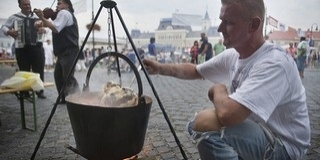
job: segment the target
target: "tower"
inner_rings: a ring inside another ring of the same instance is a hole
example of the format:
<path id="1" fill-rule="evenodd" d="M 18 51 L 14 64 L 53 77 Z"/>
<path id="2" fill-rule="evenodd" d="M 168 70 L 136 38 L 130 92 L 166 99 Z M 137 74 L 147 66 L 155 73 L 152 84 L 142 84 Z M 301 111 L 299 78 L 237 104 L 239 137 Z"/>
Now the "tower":
<path id="1" fill-rule="evenodd" d="M 202 21 L 202 32 L 205 32 L 206 33 L 211 26 L 211 22 L 212 23 L 210 18 L 209 17 L 209 16 L 207 9 L 203 20 Z"/>

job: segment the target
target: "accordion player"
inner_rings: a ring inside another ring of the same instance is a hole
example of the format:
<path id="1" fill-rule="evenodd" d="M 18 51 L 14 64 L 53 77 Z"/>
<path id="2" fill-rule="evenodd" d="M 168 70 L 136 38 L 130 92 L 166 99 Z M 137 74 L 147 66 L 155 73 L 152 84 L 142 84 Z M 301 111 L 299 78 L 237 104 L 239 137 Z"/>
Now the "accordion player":
<path id="1" fill-rule="evenodd" d="M 22 48 L 26 45 L 36 45 L 37 43 L 37 42 L 41 41 L 42 35 L 43 34 L 38 34 L 37 31 L 36 27 L 34 27 L 34 24 L 38 19 L 33 18 L 25 17 L 15 14 L 14 16 L 15 16 L 21 19 L 19 19 L 15 20 L 14 25 L 15 30 L 19 31 L 18 32 L 18 36 L 16 39 L 15 44 L 15 48 Z"/>

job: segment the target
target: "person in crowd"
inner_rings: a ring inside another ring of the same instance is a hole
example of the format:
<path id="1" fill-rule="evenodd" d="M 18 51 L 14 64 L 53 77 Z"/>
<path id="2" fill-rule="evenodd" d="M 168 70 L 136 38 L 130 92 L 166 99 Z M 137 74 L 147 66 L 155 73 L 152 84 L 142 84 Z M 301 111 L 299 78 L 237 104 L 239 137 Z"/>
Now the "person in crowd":
<path id="1" fill-rule="evenodd" d="M 56 8 L 58 12 L 56 18 L 52 21 L 45 18 L 42 10 L 36 8 L 35 12 L 43 22 L 38 24 L 38 25 L 50 28 L 52 30 L 52 34 L 54 53 L 57 58 L 57 60 L 54 72 L 54 77 L 56 86 L 59 94 L 64 84 L 66 81 L 64 92 L 61 99 L 60 103 L 63 104 L 65 103 L 65 97 L 70 94 L 77 92 L 80 90 L 78 83 L 74 75 L 74 68 L 72 68 L 73 64 L 77 57 L 77 53 L 79 52 L 79 34 L 77 21 L 74 15 L 74 11 L 73 6 L 70 0 L 58 0 Z M 69 73 L 70 73 L 69 80 L 66 82 Z"/>
<path id="2" fill-rule="evenodd" d="M 290 41 L 289 46 L 290 47 L 286 48 L 286 53 L 289 54 L 296 62 L 296 48 L 294 46 L 292 42 L 291 43 Z"/>
<path id="3" fill-rule="evenodd" d="M 191 60 L 190 62 L 194 64 L 198 64 L 198 52 L 199 46 L 198 41 L 194 41 L 194 43 L 190 50 L 190 54 Z"/>
<path id="4" fill-rule="evenodd" d="M 201 51 L 204 49 L 207 50 L 208 45 L 204 45 L 202 38 L 201 38 L 199 42 L 199 46 L 200 46 L 197 52 L 199 52 L 197 54 L 198 60 L 198 64 L 204 63 L 205 61 L 205 55 L 206 57 L 205 52 Z"/>
<path id="5" fill-rule="evenodd" d="M 216 56 L 225 50 L 225 46 L 222 44 L 222 39 L 219 39 L 218 43 L 215 44 L 213 48 L 214 52 L 215 52 L 215 56 Z"/>
<path id="6" fill-rule="evenodd" d="M 310 59 L 311 59 L 310 62 L 309 68 L 315 68 L 316 66 L 317 61 L 318 57 L 316 50 L 311 50 Z"/>
<path id="7" fill-rule="evenodd" d="M 162 50 L 158 52 L 156 58 L 157 56 L 157 61 L 161 63 L 165 63 L 165 56 L 163 50 Z"/>
<path id="8" fill-rule="evenodd" d="M 6 50 L 7 49 L 2 49 L 0 53 L 0 59 L 3 60 L 8 60 L 9 59 L 9 55 Z"/>
<path id="9" fill-rule="evenodd" d="M 203 56 L 205 57 L 205 61 L 207 61 L 212 58 L 213 54 L 212 47 L 211 43 L 208 42 L 208 38 L 207 38 L 205 33 L 201 33 L 200 47 L 198 51 L 198 56 Z M 203 63 L 203 59 L 202 58 L 204 57 L 198 57 L 198 58 L 200 62 L 198 63 Z"/>
<path id="10" fill-rule="evenodd" d="M 310 126 L 305 89 L 300 78 L 295 62 L 283 49 L 278 46 L 266 41 L 263 36 L 263 28 L 265 13 L 265 6 L 263 0 L 221 0 L 220 18 L 221 22 L 217 31 L 222 33 L 224 39 L 223 43 L 228 49 L 204 63 L 197 65 L 189 63 L 175 64 L 162 64 L 148 60 L 143 61 L 148 74 L 157 74 L 190 80 L 204 78 L 214 83 L 208 90 L 208 97 L 214 106 L 199 112 L 192 121 L 187 124 L 187 129 L 193 140 L 197 141 L 197 146 L 201 160 L 224 159 L 242 159 L 246 160 L 279 159 L 302 159 L 310 145 Z"/>
<path id="11" fill-rule="evenodd" d="M 86 67 L 89 67 L 93 61 L 93 60 L 90 49 L 88 48 L 86 48 L 84 52 L 85 58 L 85 63 Z"/>
<path id="12" fill-rule="evenodd" d="M 52 41 L 48 39 L 47 38 L 46 43 L 43 44 L 44 51 L 45 53 L 45 69 L 48 70 L 52 69 L 53 65 L 53 58 L 54 60 L 53 54 L 54 56 L 53 51 L 53 47 L 51 42 Z"/>
<path id="13" fill-rule="evenodd" d="M 139 55 L 141 59 L 142 61 L 145 57 L 145 51 L 141 48 L 137 48 L 138 55 Z"/>
<path id="14" fill-rule="evenodd" d="M 151 59 L 156 60 L 157 54 L 155 43 L 155 39 L 156 38 L 152 37 L 150 38 L 150 42 L 148 46 L 148 51 L 149 53 L 148 58 Z"/>
<path id="15" fill-rule="evenodd" d="M 136 64 L 137 60 L 136 55 L 133 49 L 130 49 L 128 53 L 127 52 L 127 56 L 136 67 Z M 133 71 L 131 67 L 132 66 L 128 66 L 128 71 L 131 72 Z"/>
<path id="16" fill-rule="evenodd" d="M 320 63 L 320 46 L 319 44 L 316 54 L 317 52 L 317 63 Z"/>
<path id="17" fill-rule="evenodd" d="M 311 46 L 314 45 L 314 41 L 313 41 L 311 36 L 309 35 L 307 35 L 306 38 L 306 40 L 305 40 L 307 43 L 306 42 L 307 50 L 305 63 L 305 67 L 308 67 L 310 63 L 311 59 Z"/>
<path id="18" fill-rule="evenodd" d="M 171 51 L 170 54 L 170 56 L 172 63 L 176 63 L 176 54 L 175 56 L 174 51 Z"/>
<path id="19" fill-rule="evenodd" d="M 85 56 L 84 52 L 81 52 L 79 56 L 79 57 L 76 67 L 77 67 L 77 71 L 86 71 L 87 69 L 86 65 L 85 64 Z"/>
<path id="20" fill-rule="evenodd" d="M 306 61 L 307 54 L 308 50 L 308 42 L 307 42 L 305 37 L 300 37 L 300 42 L 297 47 L 297 65 L 299 72 L 300 77 L 303 78 L 304 78 L 304 72 Z"/>
<path id="21" fill-rule="evenodd" d="M 102 54 L 106 53 L 107 52 L 105 48 L 104 48 L 102 45 L 100 49 L 102 50 L 100 51 L 101 53 L 99 56 Z"/>
<path id="22" fill-rule="evenodd" d="M 38 16 L 32 13 L 31 8 L 31 4 L 30 0 L 18 0 L 18 4 L 21 11 L 17 13 L 10 16 L 1 28 L 1 29 L 6 35 L 10 36 L 15 39 L 15 43 L 16 47 L 12 49 L 14 49 L 13 53 L 15 53 L 16 58 L 18 66 L 20 71 L 25 71 L 39 73 L 41 81 L 44 81 L 44 74 L 45 58 L 42 41 L 37 41 L 37 36 L 46 33 L 46 29 L 42 27 L 36 27 L 35 24 L 36 21 L 39 20 Z M 23 21 L 25 28 L 25 35 L 19 35 L 18 28 L 14 28 L 14 23 L 17 21 Z M 46 97 L 43 90 L 36 92 L 38 98 L 46 99 Z M 25 37 L 25 44 L 19 45 L 19 37 Z M 25 96 L 29 96 L 29 93 L 25 92 Z"/>
<path id="23" fill-rule="evenodd" d="M 93 61 L 96 59 L 98 50 L 97 49 L 93 47 L 91 50 L 91 53 Z"/>

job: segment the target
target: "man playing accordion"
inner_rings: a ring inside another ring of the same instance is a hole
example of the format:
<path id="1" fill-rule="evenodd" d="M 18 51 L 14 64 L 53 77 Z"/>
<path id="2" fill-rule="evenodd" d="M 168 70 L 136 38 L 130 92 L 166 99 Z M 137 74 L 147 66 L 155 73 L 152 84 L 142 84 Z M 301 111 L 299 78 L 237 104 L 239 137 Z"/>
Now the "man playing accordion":
<path id="1" fill-rule="evenodd" d="M 1 29 L 5 34 L 10 36 L 15 39 L 14 46 L 17 63 L 20 71 L 31 71 L 40 74 L 41 81 L 44 81 L 44 68 L 45 58 L 44 51 L 42 46 L 42 42 L 39 37 L 46 32 L 45 28 L 41 27 L 36 27 L 35 24 L 39 19 L 36 14 L 31 11 L 31 7 L 30 0 L 18 0 L 19 7 L 22 8 L 20 12 L 10 16 L 5 23 L 1 28 Z M 47 97 L 43 94 L 43 90 L 36 93 L 39 98 L 45 99 Z"/>

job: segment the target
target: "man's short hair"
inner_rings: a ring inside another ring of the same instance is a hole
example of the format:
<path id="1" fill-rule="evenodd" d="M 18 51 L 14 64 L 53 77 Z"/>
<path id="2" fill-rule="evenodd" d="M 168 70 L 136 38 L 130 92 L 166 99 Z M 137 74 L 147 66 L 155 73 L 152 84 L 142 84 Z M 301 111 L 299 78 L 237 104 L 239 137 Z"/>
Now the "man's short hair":
<path id="1" fill-rule="evenodd" d="M 153 37 L 150 38 L 150 43 L 154 43 L 155 42 L 155 38 Z"/>

